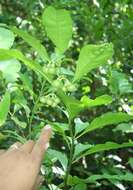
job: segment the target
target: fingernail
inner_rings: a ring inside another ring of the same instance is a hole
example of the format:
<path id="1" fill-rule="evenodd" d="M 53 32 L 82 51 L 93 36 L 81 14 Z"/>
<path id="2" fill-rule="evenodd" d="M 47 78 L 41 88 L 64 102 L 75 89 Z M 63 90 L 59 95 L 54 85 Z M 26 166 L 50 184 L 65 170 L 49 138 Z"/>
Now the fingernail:
<path id="1" fill-rule="evenodd" d="M 44 128 L 44 130 L 48 130 L 52 128 L 51 127 L 50 125 L 46 125 Z"/>
<path id="2" fill-rule="evenodd" d="M 49 147 L 49 143 L 46 143 L 45 146 L 46 151 Z"/>
<path id="3" fill-rule="evenodd" d="M 20 148 L 16 145 L 13 145 L 9 148 L 14 149 L 18 149 Z"/>

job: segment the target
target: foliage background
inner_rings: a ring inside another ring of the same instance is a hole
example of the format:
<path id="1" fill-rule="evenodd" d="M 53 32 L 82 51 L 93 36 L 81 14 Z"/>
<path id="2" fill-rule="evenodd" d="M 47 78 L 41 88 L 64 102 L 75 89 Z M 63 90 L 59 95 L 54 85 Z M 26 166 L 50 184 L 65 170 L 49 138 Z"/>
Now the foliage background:
<path id="1" fill-rule="evenodd" d="M 49 5 L 53 5 L 57 8 L 64 8 L 70 11 L 71 14 L 74 21 L 74 28 L 72 45 L 66 53 L 70 60 L 65 62 L 64 65 L 69 68 L 73 68 L 81 47 L 86 44 L 97 44 L 103 42 L 113 42 L 115 54 L 114 52 L 113 62 L 99 69 L 92 71 L 88 76 L 88 81 L 80 81 L 79 92 L 80 93 L 75 96 L 80 97 L 85 94 L 89 95 L 89 97 L 94 98 L 103 94 L 110 94 L 113 98 L 113 102 L 111 105 L 98 107 L 92 109 L 84 112 L 81 116 L 80 119 L 85 122 L 94 118 L 108 111 L 123 111 L 132 114 L 133 112 L 133 64 L 132 60 L 133 54 L 133 5 L 131 0 L 102 0 L 98 1 L 86 0 L 79 1 L 73 0 L 57 0 L 52 1 L 38 0 L 1 0 L 0 5 L 0 23 L 17 26 L 28 31 L 42 41 L 49 53 L 53 51 L 53 46 L 51 42 L 47 37 L 41 23 L 41 17 L 43 9 Z M 85 166 L 82 159 L 73 165 L 71 173 L 72 175 L 76 175 L 80 178 L 84 178 L 96 174 L 107 174 L 118 175 L 118 176 L 127 172 L 132 172 L 133 166 L 133 158 L 132 160 L 133 150 L 129 148 L 95 154 L 86 158 Z M 14 94 L 14 100 L 17 106 L 20 101 L 24 105 L 27 113 L 32 120 L 26 122 L 33 127 L 32 138 L 37 138 L 40 128 L 48 121 L 53 122 L 64 123 L 67 121 L 58 108 L 54 109 L 49 107 L 34 108 L 34 100 L 30 98 L 25 90 L 26 87 L 22 86 L 19 82 L 19 88 Z M 118 128 L 111 127 L 96 131 L 89 134 L 80 139 L 80 143 L 86 142 L 86 144 L 101 143 L 108 141 L 114 141 L 118 143 L 126 142 L 130 139 L 132 139 L 133 127 L 132 123 L 129 122 L 125 127 L 119 126 L 121 130 L 117 130 Z M 114 179 L 107 180 L 104 179 L 88 185 L 87 188 L 92 189 L 106 190 L 107 189 L 113 190 L 118 189 L 124 190 L 133 188 L 133 182 L 121 181 Z M 27 84 L 32 88 L 34 93 L 38 96 L 40 94 L 41 82 L 40 78 L 33 72 L 28 70 Z M 21 136 L 25 138 L 28 136 L 28 129 L 23 129 L 22 124 L 18 128 L 17 122 L 14 122 L 10 113 L 7 123 L 3 128 L 13 131 Z M 52 149 L 67 153 L 67 149 L 63 140 L 57 132 L 52 139 L 51 144 Z M 52 174 L 51 165 L 47 159 L 47 168 L 44 169 L 47 171 L 47 181 L 50 183 L 58 186 L 61 182 L 62 179 L 56 173 L 56 177 Z M 21 40 L 18 37 L 14 46 L 27 53 L 27 55 L 36 60 L 37 59 L 32 48 L 30 48 Z M 0 147 L 8 148 L 15 140 L 13 134 L 9 133 L 7 137 L 2 137 Z M 27 117 L 23 108 L 16 113 L 15 117 L 25 125 Z M 0 87 L 2 96 L 5 89 L 4 87 L 5 83 L 1 82 Z M 26 71 L 26 67 L 22 67 L 22 73 Z M 33 107 L 35 110 L 33 117 L 31 117 L 32 113 Z M 59 163 L 56 163 L 58 167 L 60 167 Z M 85 188 L 82 185 L 81 189 Z"/>

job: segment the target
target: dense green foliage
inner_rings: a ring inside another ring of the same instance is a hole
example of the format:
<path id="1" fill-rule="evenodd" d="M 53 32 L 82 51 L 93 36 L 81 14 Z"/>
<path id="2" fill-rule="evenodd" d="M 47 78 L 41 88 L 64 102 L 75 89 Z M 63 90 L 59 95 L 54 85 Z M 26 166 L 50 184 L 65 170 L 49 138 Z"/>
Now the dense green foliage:
<path id="1" fill-rule="evenodd" d="M 104 190 L 109 189 L 131 190 L 133 187 L 133 176 L 132 172 L 133 166 L 133 143 L 132 139 L 133 127 L 132 121 L 133 117 L 133 65 L 132 61 L 133 51 L 133 31 L 133 8 L 132 1 L 128 0 L 99 0 L 83 1 L 71 0 L 55 0 L 51 1 L 39 0 L 19 0 L 17 1 L 1 0 L 0 5 L 0 100 L 0 148 L 7 148 L 17 140 L 23 142 L 29 139 L 37 139 L 41 130 L 46 123 L 50 124 L 53 129 L 53 135 L 51 141 L 51 145 L 46 155 L 41 168 L 41 172 L 46 181 L 42 184 L 41 190 L 58 190 L 62 189 L 81 190 L 93 189 Z"/>

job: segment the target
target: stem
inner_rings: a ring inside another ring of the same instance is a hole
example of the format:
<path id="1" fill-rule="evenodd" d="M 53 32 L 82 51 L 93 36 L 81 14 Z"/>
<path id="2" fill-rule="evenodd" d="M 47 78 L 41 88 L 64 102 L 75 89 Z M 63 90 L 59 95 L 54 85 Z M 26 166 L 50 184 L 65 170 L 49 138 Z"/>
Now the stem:
<path id="1" fill-rule="evenodd" d="M 33 107 L 31 115 L 29 119 L 29 136 L 31 139 L 32 126 L 31 127 L 33 119 L 36 112 L 38 108 L 38 104 L 40 100 L 40 98 L 43 92 L 45 81 L 43 83 L 40 91 L 38 97 L 37 97 Z"/>
<path id="2" fill-rule="evenodd" d="M 36 100 L 32 110 L 31 116 L 29 120 L 29 135 L 31 139 L 32 125 L 31 127 L 32 124 L 32 120 L 33 122 L 34 115 L 36 111 L 38 106 L 37 107 L 39 100 L 39 98 L 36 99 L 38 100 Z"/>
<path id="3" fill-rule="evenodd" d="M 68 164 L 65 177 L 64 182 L 64 190 L 68 190 L 68 185 L 67 184 L 69 175 L 71 170 L 73 158 L 74 150 L 75 147 L 74 144 L 75 137 L 73 131 L 72 122 L 69 118 L 69 123 L 70 135 L 72 139 L 72 140 L 70 148 L 70 155 Z"/>

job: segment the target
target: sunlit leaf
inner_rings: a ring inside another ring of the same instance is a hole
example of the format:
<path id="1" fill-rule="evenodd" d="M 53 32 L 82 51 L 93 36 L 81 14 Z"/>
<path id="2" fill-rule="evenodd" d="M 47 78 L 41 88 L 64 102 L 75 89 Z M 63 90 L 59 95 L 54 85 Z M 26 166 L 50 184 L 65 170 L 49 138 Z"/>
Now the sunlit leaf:
<path id="1" fill-rule="evenodd" d="M 7 49 L 11 48 L 11 47 L 13 44 L 14 40 L 14 36 L 12 32 L 10 30 L 0 27 L 0 48 Z"/>
<path id="2" fill-rule="evenodd" d="M 10 59 L 8 60 L 0 61 L 0 71 L 2 72 L 3 76 L 6 80 L 6 81 L 10 83 L 16 81 L 19 76 L 18 72 L 20 71 L 21 67 L 21 65 L 19 61 L 15 59 Z"/>
<path id="3" fill-rule="evenodd" d="M 13 26 L 12 31 L 22 38 L 22 39 L 35 49 L 42 59 L 42 60 L 47 61 L 45 60 L 49 60 L 49 57 L 45 48 L 40 42 L 40 41 L 36 39 L 37 38 L 30 36 L 32 35 L 28 33 L 15 27 L 14 28 Z"/>
<path id="4" fill-rule="evenodd" d="M 61 53 L 63 53 L 68 47 L 69 41 L 71 40 L 72 34 L 72 21 L 69 12 L 67 10 L 61 9 L 58 10 L 51 6 L 50 6 L 45 9 L 42 17 L 42 21 L 45 27 L 47 34 L 52 41 Z"/>
<path id="5" fill-rule="evenodd" d="M 38 73 L 43 77 L 50 83 L 52 83 L 50 79 L 49 78 L 46 73 L 43 72 L 41 66 L 35 62 L 26 58 L 19 50 L 14 49 L 10 50 L 0 49 L 0 60 L 5 60 L 14 58 L 19 60 L 23 62 L 27 67 L 34 71 Z"/>
<path id="6" fill-rule="evenodd" d="M 113 52 L 113 46 L 112 44 L 104 43 L 106 44 L 96 45 L 87 45 L 82 48 L 80 52 L 79 58 L 77 64 L 76 70 L 74 78 L 74 81 L 80 80 L 81 78 L 93 69 L 94 69 L 108 62 L 107 61 L 107 60 L 112 58 Z"/>
<path id="7" fill-rule="evenodd" d="M 6 93 L 3 97 L 3 98 L 0 103 L 0 127 L 4 124 L 7 118 L 8 113 L 10 108 L 10 95 L 7 91 Z"/>
<path id="8" fill-rule="evenodd" d="M 84 107 L 89 107 L 87 108 L 97 106 L 110 104 L 112 101 L 112 97 L 108 95 L 103 95 L 101 96 L 100 96 L 95 99 L 91 99 L 87 96 L 83 96 L 81 99 L 81 101 L 84 105 Z"/>

